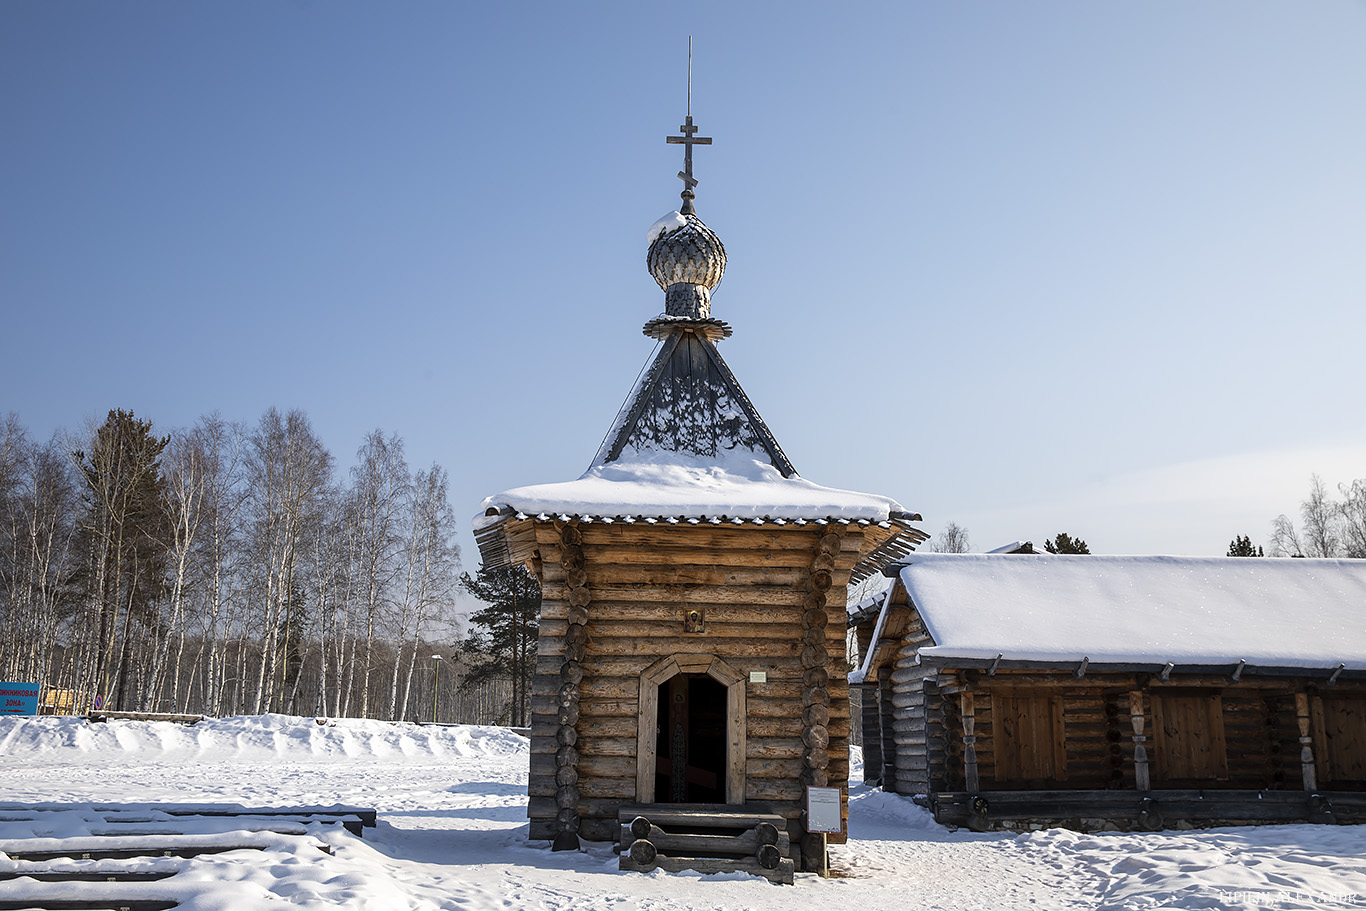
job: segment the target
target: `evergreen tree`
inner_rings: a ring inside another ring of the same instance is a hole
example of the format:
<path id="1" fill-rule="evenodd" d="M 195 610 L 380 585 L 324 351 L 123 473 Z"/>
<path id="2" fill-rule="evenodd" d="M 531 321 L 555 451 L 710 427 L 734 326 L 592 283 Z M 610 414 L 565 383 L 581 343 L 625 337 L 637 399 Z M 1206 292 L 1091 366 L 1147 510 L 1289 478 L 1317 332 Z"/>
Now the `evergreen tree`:
<path id="1" fill-rule="evenodd" d="M 1065 532 L 1060 532 L 1051 540 L 1045 540 L 1045 547 L 1048 553 L 1055 554 L 1074 554 L 1089 555 L 1091 552 L 1085 540 L 1080 538 L 1074 538 Z"/>
<path id="2" fill-rule="evenodd" d="M 506 716 L 515 727 L 525 725 L 529 716 L 529 698 L 531 679 L 535 669 L 541 593 L 539 584 L 523 565 L 488 568 L 482 565 L 474 578 L 465 572 L 461 577 L 462 586 L 475 597 L 489 605 L 471 616 L 472 630 L 466 645 L 476 654 L 470 655 L 473 667 L 467 678 L 472 682 L 498 677 L 510 678 L 514 693 Z"/>
<path id="3" fill-rule="evenodd" d="M 167 552 L 171 536 L 165 484 L 159 459 L 170 438 L 153 436 L 151 422 L 136 419 L 131 411 L 110 410 L 104 423 L 92 432 L 88 451 L 73 452 L 74 460 L 86 486 L 86 510 L 83 527 L 87 542 L 86 587 L 99 619 L 98 676 L 89 687 L 108 696 L 114 709 L 125 709 L 130 683 L 128 679 L 135 649 L 164 632 L 156 607 L 166 592 Z"/>
<path id="4" fill-rule="evenodd" d="M 1264 556 L 1262 547 L 1258 546 L 1254 547 L 1248 536 L 1236 536 L 1230 544 L 1226 556 L 1235 557 L 1260 557 Z"/>

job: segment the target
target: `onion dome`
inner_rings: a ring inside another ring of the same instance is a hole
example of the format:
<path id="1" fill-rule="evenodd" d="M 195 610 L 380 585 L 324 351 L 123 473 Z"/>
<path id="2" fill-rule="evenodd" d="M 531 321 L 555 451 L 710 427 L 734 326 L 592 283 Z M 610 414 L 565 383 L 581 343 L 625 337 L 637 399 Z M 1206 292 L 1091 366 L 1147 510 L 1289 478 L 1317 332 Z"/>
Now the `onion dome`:
<path id="1" fill-rule="evenodd" d="M 650 232 L 654 235 L 647 254 L 647 263 L 650 273 L 666 294 L 665 316 L 687 319 L 707 319 L 710 314 L 710 292 L 721 282 L 726 264 L 726 253 L 720 238 L 694 214 L 685 215 L 675 212 L 660 220 Z"/>

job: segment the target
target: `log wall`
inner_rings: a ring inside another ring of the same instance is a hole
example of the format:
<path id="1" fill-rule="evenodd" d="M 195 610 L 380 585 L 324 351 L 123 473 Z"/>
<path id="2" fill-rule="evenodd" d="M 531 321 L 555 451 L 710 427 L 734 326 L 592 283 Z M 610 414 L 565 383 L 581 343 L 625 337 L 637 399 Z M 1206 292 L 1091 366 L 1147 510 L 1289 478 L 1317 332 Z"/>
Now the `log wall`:
<path id="1" fill-rule="evenodd" d="M 915 664 L 918 648 L 932 643 L 919 614 L 912 613 L 903 631 L 889 670 L 884 698 L 884 743 L 889 735 L 895 761 L 889 762 L 889 775 L 884 778 L 884 788 L 904 795 L 923 794 L 929 792 L 929 752 L 927 706 L 924 683 L 934 672 Z"/>
<path id="2" fill-rule="evenodd" d="M 674 655 L 713 655 L 745 677 L 744 801 L 766 804 L 788 819 L 794 845 L 802 834 L 799 821 L 805 784 L 838 785 L 847 793 L 850 717 L 846 674 L 845 593 L 852 567 L 864 549 L 878 543 L 856 525 L 714 526 L 586 523 L 575 525 L 528 519 L 519 523 L 524 550 L 516 556 L 539 569 L 543 594 L 537 670 L 532 689 L 532 747 L 528 807 L 532 838 L 555 838 L 571 797 L 580 833 L 589 839 L 615 840 L 619 805 L 637 801 L 637 745 L 642 673 L 653 664 Z M 583 646 L 572 712 L 567 712 L 564 670 L 576 626 L 582 626 Z M 561 564 L 564 527 L 576 527 L 582 566 Z M 704 632 L 684 632 L 684 610 L 702 610 Z M 766 683 L 747 682 L 749 673 L 765 673 Z"/>

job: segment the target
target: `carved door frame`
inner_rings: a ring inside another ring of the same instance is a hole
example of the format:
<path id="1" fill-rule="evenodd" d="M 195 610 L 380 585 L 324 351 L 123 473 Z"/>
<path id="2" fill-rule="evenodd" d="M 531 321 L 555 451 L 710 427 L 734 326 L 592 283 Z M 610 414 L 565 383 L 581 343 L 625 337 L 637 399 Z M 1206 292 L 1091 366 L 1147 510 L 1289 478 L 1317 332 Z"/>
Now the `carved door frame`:
<path id="1" fill-rule="evenodd" d="M 637 803 L 655 803 L 655 778 L 657 766 L 656 743 L 659 686 L 679 674 L 706 674 L 726 687 L 726 740 L 727 746 L 725 784 L 726 803 L 731 806 L 745 803 L 746 721 L 746 678 L 725 662 L 711 655 L 677 654 L 657 661 L 642 672 L 639 678 L 636 797 Z"/>

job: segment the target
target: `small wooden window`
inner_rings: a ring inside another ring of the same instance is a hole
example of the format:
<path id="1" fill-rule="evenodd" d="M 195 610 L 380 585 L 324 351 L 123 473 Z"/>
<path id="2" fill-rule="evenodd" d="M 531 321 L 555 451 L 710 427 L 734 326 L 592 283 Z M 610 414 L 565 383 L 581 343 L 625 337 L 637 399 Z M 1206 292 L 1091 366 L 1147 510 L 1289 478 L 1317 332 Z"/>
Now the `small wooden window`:
<path id="1" fill-rule="evenodd" d="M 995 694 L 992 698 L 992 713 L 995 780 L 1001 784 L 1044 786 L 1067 779 L 1062 698 L 1056 695 Z"/>
<path id="2" fill-rule="evenodd" d="M 1366 787 L 1366 695 L 1333 695 L 1317 697 L 1313 703 L 1316 756 L 1320 786 L 1329 785 L 1357 788 Z"/>
<path id="3" fill-rule="evenodd" d="M 1154 749 L 1153 754 L 1153 777 L 1164 784 L 1228 779 L 1228 768 L 1221 695 L 1216 693 L 1153 693 L 1152 701 Z"/>

